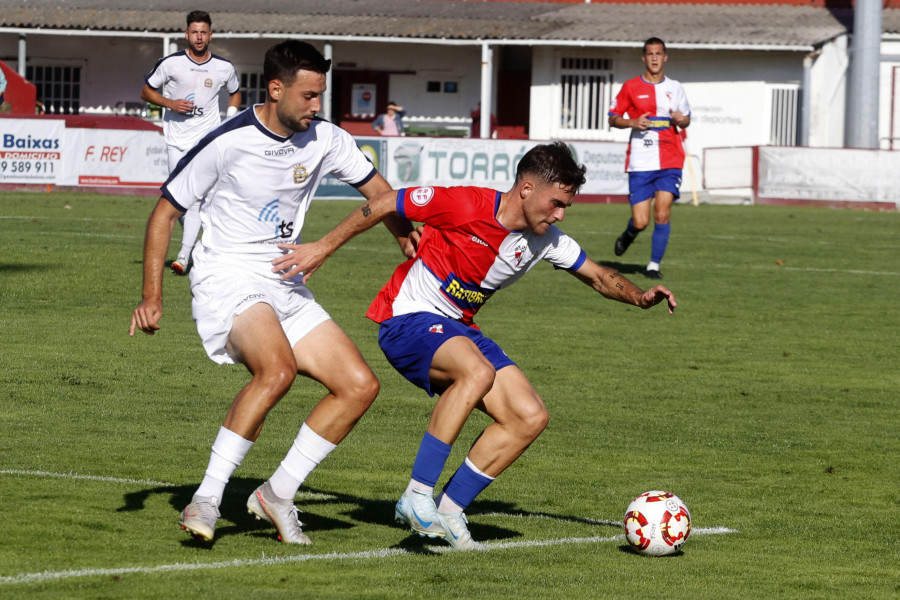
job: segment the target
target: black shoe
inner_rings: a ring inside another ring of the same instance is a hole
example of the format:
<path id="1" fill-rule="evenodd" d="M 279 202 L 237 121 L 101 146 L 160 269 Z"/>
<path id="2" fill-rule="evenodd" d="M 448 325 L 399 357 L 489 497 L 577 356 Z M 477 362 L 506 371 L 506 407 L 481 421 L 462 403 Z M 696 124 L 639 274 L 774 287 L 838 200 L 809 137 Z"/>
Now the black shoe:
<path id="1" fill-rule="evenodd" d="M 626 233 L 624 233 L 618 237 L 615 243 L 614 250 L 616 256 L 620 256 L 623 255 L 631 244 L 634 238 L 628 237 Z"/>
<path id="2" fill-rule="evenodd" d="M 646 269 L 645 274 L 648 279 L 659 280 L 664 279 L 660 271 L 655 269 Z"/>

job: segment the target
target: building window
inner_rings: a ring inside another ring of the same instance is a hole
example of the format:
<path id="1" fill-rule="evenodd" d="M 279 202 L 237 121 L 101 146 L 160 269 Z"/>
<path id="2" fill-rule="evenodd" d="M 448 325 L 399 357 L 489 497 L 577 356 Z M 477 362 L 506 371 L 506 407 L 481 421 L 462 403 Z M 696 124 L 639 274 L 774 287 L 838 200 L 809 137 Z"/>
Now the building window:
<path id="1" fill-rule="evenodd" d="M 26 78 L 36 86 L 37 101 L 42 104 L 45 112 L 51 114 L 78 114 L 80 106 L 80 100 L 81 66 L 32 65 L 26 67 Z"/>
<path id="2" fill-rule="evenodd" d="M 799 86 L 794 84 L 770 85 L 771 110 L 770 125 L 770 144 L 777 146 L 795 146 L 797 142 Z"/>
<path id="3" fill-rule="evenodd" d="M 241 108 L 263 103 L 266 98 L 267 92 L 262 73 L 245 73 L 240 73 L 240 81 L 242 96 Z"/>
<path id="4" fill-rule="evenodd" d="M 609 131 L 607 112 L 613 98 L 612 94 L 613 78 L 611 59 L 582 57 L 561 57 L 560 70 L 560 94 L 561 108 L 560 133 L 567 135 L 583 135 L 587 132 Z"/>

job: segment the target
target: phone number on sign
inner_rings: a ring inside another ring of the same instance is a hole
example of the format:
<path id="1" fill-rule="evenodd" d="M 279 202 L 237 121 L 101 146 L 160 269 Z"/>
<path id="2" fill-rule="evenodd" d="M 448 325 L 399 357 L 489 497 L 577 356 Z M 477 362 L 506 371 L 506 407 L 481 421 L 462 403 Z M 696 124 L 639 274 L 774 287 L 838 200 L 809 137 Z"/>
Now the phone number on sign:
<path id="1" fill-rule="evenodd" d="M 24 160 L 16 161 L 1 160 L 0 163 L 0 173 L 22 174 L 25 173 L 46 174 L 55 172 L 55 164 L 51 161 L 28 161 Z"/>

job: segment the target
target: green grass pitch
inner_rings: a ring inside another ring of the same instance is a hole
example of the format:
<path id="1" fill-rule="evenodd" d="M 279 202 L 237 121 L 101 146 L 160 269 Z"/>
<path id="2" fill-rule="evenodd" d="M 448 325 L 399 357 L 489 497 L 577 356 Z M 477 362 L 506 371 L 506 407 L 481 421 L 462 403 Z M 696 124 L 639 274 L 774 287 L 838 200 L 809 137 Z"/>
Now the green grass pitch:
<path id="1" fill-rule="evenodd" d="M 309 410 L 324 391 L 303 378 L 268 418 L 262 436 L 228 487 L 214 544 L 203 546 L 182 533 L 176 521 L 205 470 L 210 445 L 233 396 L 248 379 L 243 367 L 218 367 L 204 355 L 191 319 L 188 280 L 166 273 L 163 327 L 155 336 L 127 336 L 131 312 L 140 298 L 143 230 L 155 199 L 70 193 L 1 193 L 0 203 L 0 598 L 19 598 L 690 598 L 886 598 L 900 595 L 900 310 L 900 213 L 755 206 L 676 206 L 664 274 L 680 305 L 673 317 L 661 307 L 645 311 L 603 299 L 569 275 L 542 264 L 516 285 L 495 295 L 477 321 L 528 374 L 549 408 L 551 424 L 534 445 L 469 508 L 472 534 L 490 546 L 486 553 L 455 553 L 411 535 L 393 522 L 393 504 L 404 488 L 433 402 L 392 370 L 376 345 L 376 326 L 363 317 L 367 305 L 401 258 L 386 229 L 376 228 L 349 242 L 310 281 L 317 298 L 357 343 L 383 384 L 380 396 L 352 434 L 311 476 L 296 499 L 314 546 L 301 548 L 276 543 L 273 530 L 245 514 L 245 497 L 276 468 Z M 681 554 L 655 560 L 628 551 L 619 523 L 631 498 L 649 489 L 668 489 L 681 497 L 692 511 L 694 532 Z M 645 289 L 650 283 L 640 272 L 649 257 L 649 230 L 619 259 L 611 249 L 627 219 L 628 207 L 576 203 L 561 226 L 597 260 L 614 265 Z M 304 238 L 317 239 L 357 204 L 316 200 L 308 215 Z M 487 418 L 479 414 L 472 417 L 447 463 L 455 469 Z"/>

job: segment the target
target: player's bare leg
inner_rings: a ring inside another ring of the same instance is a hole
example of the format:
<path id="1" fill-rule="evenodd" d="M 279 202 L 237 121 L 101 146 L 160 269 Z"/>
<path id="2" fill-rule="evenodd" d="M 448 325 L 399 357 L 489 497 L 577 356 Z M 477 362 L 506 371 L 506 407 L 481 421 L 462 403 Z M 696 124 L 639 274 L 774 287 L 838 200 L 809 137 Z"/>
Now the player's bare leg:
<path id="1" fill-rule="evenodd" d="M 218 509 L 227 483 L 234 471 L 249 451 L 258 436 L 267 413 L 289 390 L 298 369 L 287 340 L 272 308 L 266 304 L 256 304 L 235 318 L 228 345 L 229 350 L 245 364 L 252 374 L 251 380 L 237 395 L 213 444 L 210 460 L 201 483 L 188 506 L 182 511 L 179 522 L 182 528 L 197 539 L 208 541 L 213 539 L 216 523 L 220 515 Z"/>
<path id="2" fill-rule="evenodd" d="M 395 518 L 422 536 L 446 538 L 455 547 L 477 548 L 478 544 L 472 541 L 465 526 L 465 518 L 461 511 L 450 525 L 439 516 L 433 496 L 434 487 L 442 471 L 452 444 L 458 436 L 470 414 L 493 384 L 495 371 L 493 366 L 470 339 L 456 335 L 443 343 L 434 355 L 429 374 L 433 385 L 445 388 L 434 407 L 430 421 L 413 467 L 413 476 L 406 490 L 395 507 Z"/>
<path id="3" fill-rule="evenodd" d="M 427 431 L 440 440 L 448 444 L 454 443 L 473 409 L 478 405 L 494 384 L 495 371 L 492 365 L 471 340 L 457 335 L 441 345 L 435 353 L 429 375 L 432 382 L 446 387 L 434 407 Z"/>
<path id="4" fill-rule="evenodd" d="M 292 502 L 297 491 L 311 471 L 335 449 L 337 445 L 352 429 L 374 400 L 379 390 L 378 381 L 349 337 L 330 319 L 316 327 L 294 345 L 293 354 L 298 372 L 323 384 L 328 391 L 306 419 L 287 454 L 274 474 L 249 497 L 247 506 L 250 513 L 274 525 L 282 541 L 295 544 L 311 544 L 310 538 L 302 531 L 298 511 Z"/>
<path id="5" fill-rule="evenodd" d="M 492 477 L 496 477 L 517 459 L 544 430 L 549 420 L 549 414 L 542 400 L 527 378 L 517 366 L 511 364 L 497 372 L 494 385 L 478 408 L 490 416 L 495 421 L 487 427 L 469 451 L 468 457 L 481 471 Z"/>
<path id="6" fill-rule="evenodd" d="M 333 321 L 329 320 L 321 324 L 299 341 L 294 348 L 294 355 L 299 373 L 318 381 L 326 387 L 328 392 L 313 409 L 306 419 L 306 424 L 319 435 L 334 444 L 338 444 L 351 430 L 373 402 L 379 391 L 379 382 L 355 345 L 341 328 Z"/>
<path id="7" fill-rule="evenodd" d="M 253 378 L 237 395 L 223 423 L 224 427 L 251 441 L 255 441 L 258 437 L 267 414 L 288 392 L 297 374 L 297 365 L 293 352 L 274 311 L 268 304 L 259 303 L 235 317 L 227 348 L 248 368 Z"/>

